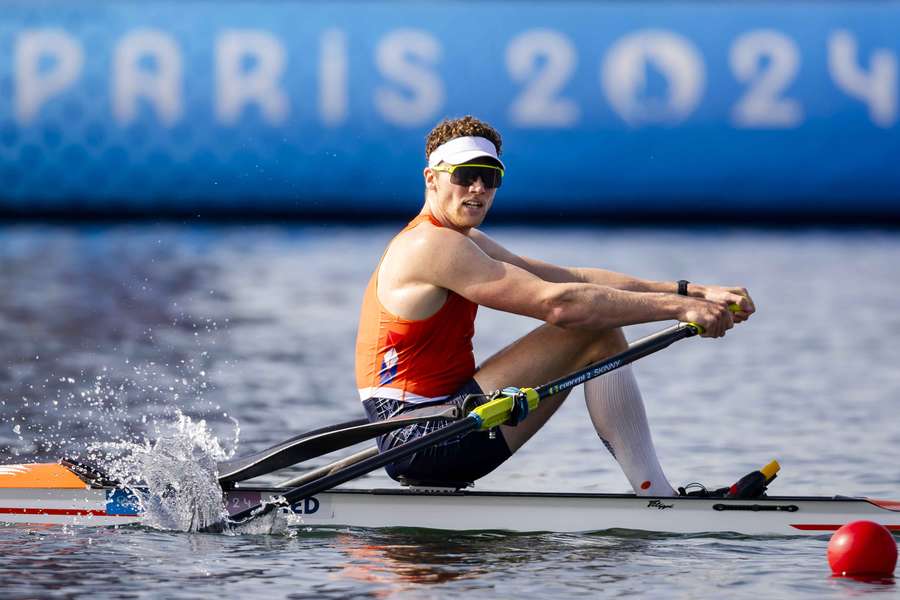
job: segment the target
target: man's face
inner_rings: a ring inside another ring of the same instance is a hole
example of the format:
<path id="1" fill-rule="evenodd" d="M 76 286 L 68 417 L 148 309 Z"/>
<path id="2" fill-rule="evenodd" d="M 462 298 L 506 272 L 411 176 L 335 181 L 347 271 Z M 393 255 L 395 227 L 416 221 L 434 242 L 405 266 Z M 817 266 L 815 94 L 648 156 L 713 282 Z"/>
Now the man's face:
<path id="1" fill-rule="evenodd" d="M 426 186 L 432 194 L 435 201 L 431 209 L 435 217 L 445 224 L 457 229 L 467 229 L 479 226 L 486 216 L 492 204 L 497 188 L 487 188 L 483 180 L 479 177 L 468 185 L 460 185 L 453 183 L 449 172 L 426 168 L 425 173 Z M 483 164 L 485 159 L 475 159 L 471 163 Z"/>

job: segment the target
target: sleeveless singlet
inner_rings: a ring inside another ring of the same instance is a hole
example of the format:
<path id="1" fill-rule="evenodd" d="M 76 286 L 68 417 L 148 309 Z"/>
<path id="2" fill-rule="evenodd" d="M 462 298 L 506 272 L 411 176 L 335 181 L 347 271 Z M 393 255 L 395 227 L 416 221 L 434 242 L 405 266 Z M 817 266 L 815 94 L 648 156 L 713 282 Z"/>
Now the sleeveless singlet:
<path id="1" fill-rule="evenodd" d="M 477 305 L 449 290 L 444 304 L 435 314 L 423 320 L 407 320 L 391 313 L 379 302 L 377 295 L 377 281 L 383 255 L 366 288 L 361 310 L 356 346 L 356 379 L 361 401 L 375 397 L 392 399 L 414 403 L 442 399 L 452 394 L 469 381 L 476 371 L 472 343 Z M 430 214 L 421 214 L 411 221 L 400 233 L 404 233 L 425 222 L 441 226 Z"/>

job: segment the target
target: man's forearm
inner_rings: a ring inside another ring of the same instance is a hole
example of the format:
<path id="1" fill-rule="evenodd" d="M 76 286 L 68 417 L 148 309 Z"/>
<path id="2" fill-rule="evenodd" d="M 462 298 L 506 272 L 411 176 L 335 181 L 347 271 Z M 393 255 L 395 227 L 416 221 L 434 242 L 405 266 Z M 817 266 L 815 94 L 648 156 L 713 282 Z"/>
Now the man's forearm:
<path id="1" fill-rule="evenodd" d="M 625 291 L 649 293 L 677 293 L 677 281 L 656 281 L 643 279 L 622 273 L 603 269 L 595 268 L 563 267 L 531 258 L 520 257 L 521 262 L 520 266 L 544 280 L 556 283 L 588 283 L 612 288 Z M 690 296 L 701 297 L 700 286 L 691 283 L 688 290 Z"/>
<path id="2" fill-rule="evenodd" d="M 570 270 L 579 281 L 601 285 L 625 291 L 657 293 L 677 293 L 677 281 L 655 281 L 638 278 L 630 275 L 602 269 L 590 268 L 575 268 Z"/>
<path id="3" fill-rule="evenodd" d="M 692 300 L 664 293 L 638 293 L 602 286 L 575 283 L 554 286 L 550 295 L 546 298 L 547 314 L 542 318 L 551 324 L 565 328 L 580 328 L 598 330 L 656 321 L 680 318 Z"/>

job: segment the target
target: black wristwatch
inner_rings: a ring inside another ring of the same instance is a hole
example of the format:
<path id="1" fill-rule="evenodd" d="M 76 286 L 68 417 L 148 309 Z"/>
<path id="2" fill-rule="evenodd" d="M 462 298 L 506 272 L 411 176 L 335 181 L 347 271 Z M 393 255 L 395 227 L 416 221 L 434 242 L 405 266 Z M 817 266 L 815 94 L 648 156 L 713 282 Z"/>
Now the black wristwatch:
<path id="1" fill-rule="evenodd" d="M 677 295 L 688 296 L 688 286 L 690 282 L 686 280 L 678 280 L 677 283 Z"/>

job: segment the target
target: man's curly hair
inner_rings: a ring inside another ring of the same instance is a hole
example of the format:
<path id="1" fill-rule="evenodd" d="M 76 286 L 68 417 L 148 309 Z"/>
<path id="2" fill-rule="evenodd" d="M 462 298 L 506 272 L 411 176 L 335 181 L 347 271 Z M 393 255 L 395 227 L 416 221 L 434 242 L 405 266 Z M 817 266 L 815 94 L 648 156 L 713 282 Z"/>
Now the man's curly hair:
<path id="1" fill-rule="evenodd" d="M 493 143 L 499 157 L 502 143 L 500 134 L 489 124 L 470 115 L 454 119 L 444 119 L 433 128 L 426 137 L 425 155 L 427 160 L 431 153 L 439 146 L 451 140 L 459 137 L 472 136 L 484 137 Z"/>

